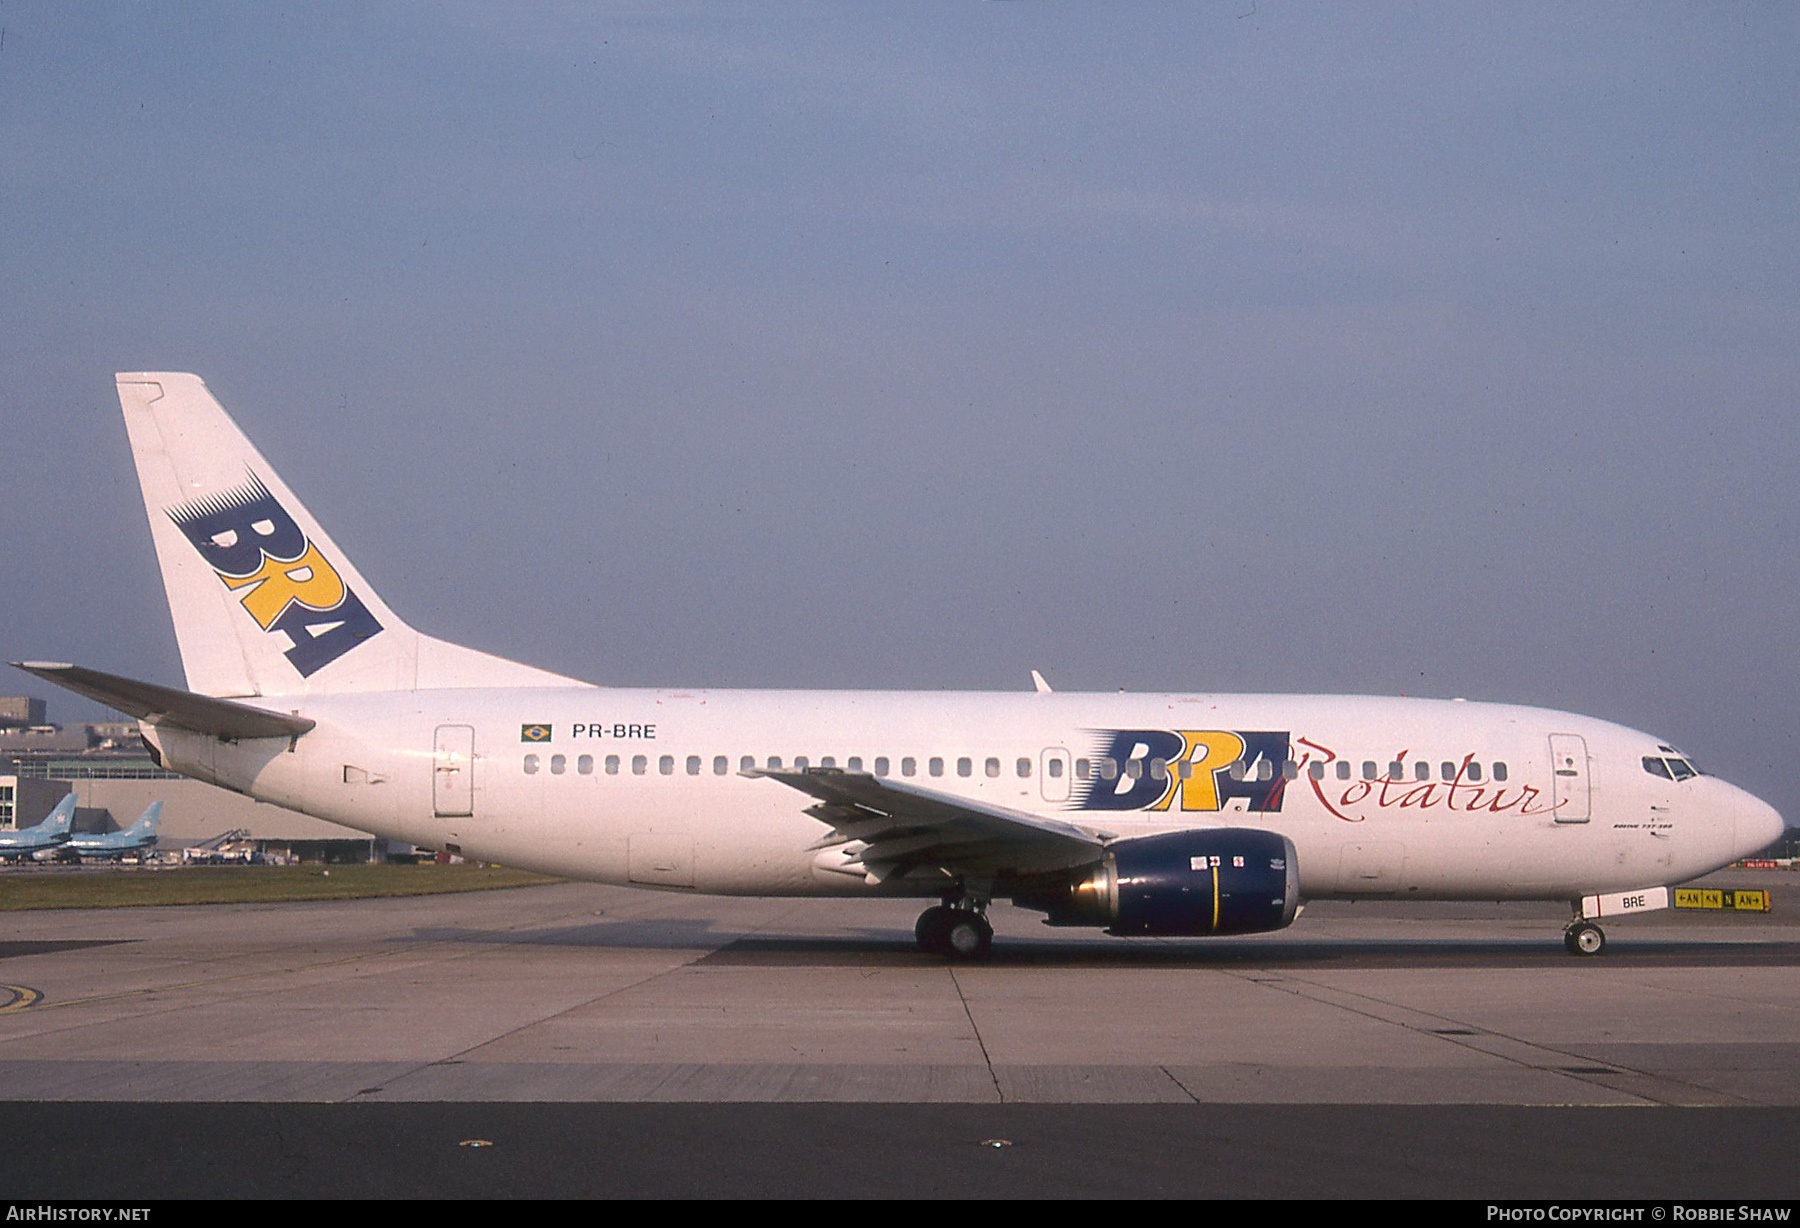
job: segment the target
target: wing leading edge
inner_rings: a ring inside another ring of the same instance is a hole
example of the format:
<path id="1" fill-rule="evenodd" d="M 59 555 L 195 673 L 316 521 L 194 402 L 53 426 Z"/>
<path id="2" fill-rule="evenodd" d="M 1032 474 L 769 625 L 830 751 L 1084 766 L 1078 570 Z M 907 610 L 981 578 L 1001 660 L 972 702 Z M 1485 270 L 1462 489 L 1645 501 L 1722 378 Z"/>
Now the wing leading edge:
<path id="1" fill-rule="evenodd" d="M 904 876 L 915 870 L 936 868 L 953 877 L 991 877 L 1045 873 L 1087 865 L 1099 860 L 1106 844 L 1102 837 L 1072 824 L 952 796 L 894 780 L 829 768 L 813 768 L 799 771 L 753 770 L 746 775 L 770 778 L 819 800 L 806 812 L 834 829 L 816 848 L 861 843 L 858 858 L 869 881 L 877 883 Z"/>

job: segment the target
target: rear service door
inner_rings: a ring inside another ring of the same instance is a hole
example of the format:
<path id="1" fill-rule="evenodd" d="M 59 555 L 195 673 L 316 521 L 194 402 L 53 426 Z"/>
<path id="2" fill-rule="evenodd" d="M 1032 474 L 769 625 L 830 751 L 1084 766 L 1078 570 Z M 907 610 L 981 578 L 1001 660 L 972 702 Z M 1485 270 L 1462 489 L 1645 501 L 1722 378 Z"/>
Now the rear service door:
<path id="1" fill-rule="evenodd" d="M 466 725 L 442 725 L 437 727 L 435 736 L 433 784 L 434 812 L 438 817 L 464 817 L 473 815 L 473 751 L 474 729 Z"/>

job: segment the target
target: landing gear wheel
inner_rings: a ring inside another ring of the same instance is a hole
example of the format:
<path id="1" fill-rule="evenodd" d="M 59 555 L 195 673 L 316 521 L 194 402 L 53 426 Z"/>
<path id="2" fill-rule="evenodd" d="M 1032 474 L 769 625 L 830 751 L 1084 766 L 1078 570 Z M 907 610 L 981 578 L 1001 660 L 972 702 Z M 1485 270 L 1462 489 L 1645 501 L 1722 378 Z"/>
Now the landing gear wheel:
<path id="1" fill-rule="evenodd" d="M 1565 932 L 1564 940 L 1566 949 L 1572 954 L 1587 956 L 1599 955 L 1604 949 L 1606 941 L 1605 933 L 1598 925 L 1583 921 L 1571 925 Z"/>
<path id="2" fill-rule="evenodd" d="M 981 914 L 970 911 L 953 910 L 953 915 L 944 931 L 943 952 L 952 958 L 965 960 L 985 958 L 990 953 L 993 934 L 992 927 Z"/>
<path id="3" fill-rule="evenodd" d="M 926 909 L 919 917 L 915 925 L 915 938 L 921 950 L 934 954 L 946 954 L 947 931 L 954 918 L 954 910 L 943 905 Z"/>

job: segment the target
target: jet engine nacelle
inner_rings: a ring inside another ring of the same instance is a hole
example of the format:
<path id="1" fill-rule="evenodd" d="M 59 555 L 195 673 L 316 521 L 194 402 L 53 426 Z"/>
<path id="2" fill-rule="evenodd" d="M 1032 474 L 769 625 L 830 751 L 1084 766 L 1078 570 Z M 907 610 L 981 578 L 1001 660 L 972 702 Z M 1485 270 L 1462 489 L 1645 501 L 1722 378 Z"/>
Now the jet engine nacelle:
<path id="1" fill-rule="evenodd" d="M 1021 884 L 1011 897 L 1016 905 L 1045 911 L 1047 925 L 1104 926 L 1110 934 L 1178 936 L 1255 933 L 1284 928 L 1294 920 L 1300 904 L 1297 859 L 1292 841 L 1278 833 L 1244 827 L 1176 832 L 1113 842 L 1100 863 L 1051 878 Z"/>

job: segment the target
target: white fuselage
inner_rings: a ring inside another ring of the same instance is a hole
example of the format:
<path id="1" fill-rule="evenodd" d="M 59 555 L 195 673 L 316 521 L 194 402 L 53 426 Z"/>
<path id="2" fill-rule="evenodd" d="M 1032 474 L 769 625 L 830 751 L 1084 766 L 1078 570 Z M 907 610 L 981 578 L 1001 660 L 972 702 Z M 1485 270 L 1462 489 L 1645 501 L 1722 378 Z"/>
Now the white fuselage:
<path id="1" fill-rule="evenodd" d="M 843 844 L 821 847 L 830 827 L 805 813 L 812 800 L 774 780 L 741 774 L 746 767 L 831 767 L 872 772 L 953 796 L 1071 823 L 1103 836 L 1124 838 L 1199 827 L 1256 827 L 1293 840 L 1303 896 L 1562 899 L 1684 881 L 1764 847 L 1782 834 L 1782 820 L 1768 805 L 1712 776 L 1675 780 L 1646 770 L 1643 760 L 1669 751 L 1649 735 L 1590 718 L 1533 708 L 1436 700 L 1318 696 L 686 691 L 566 688 L 405 691 L 318 696 L 264 705 L 319 722 L 299 739 L 227 742 L 165 726 L 145 730 L 170 768 L 333 822 L 411 844 L 576 878 L 710 893 L 768 895 L 938 894 L 942 880 L 867 882 Z"/>

